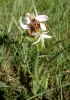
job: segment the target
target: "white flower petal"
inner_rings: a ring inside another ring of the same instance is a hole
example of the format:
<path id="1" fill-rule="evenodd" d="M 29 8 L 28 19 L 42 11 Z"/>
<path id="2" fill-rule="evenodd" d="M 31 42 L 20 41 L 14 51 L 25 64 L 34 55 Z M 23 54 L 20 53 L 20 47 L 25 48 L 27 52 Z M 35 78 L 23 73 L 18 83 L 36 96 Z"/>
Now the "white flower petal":
<path id="1" fill-rule="evenodd" d="M 36 36 L 41 33 L 39 33 L 39 32 L 35 32 L 31 35 Z"/>
<path id="2" fill-rule="evenodd" d="M 52 36 L 46 35 L 44 35 L 42 34 L 44 38 L 52 38 Z"/>
<path id="3" fill-rule="evenodd" d="M 46 27 L 45 24 L 41 23 L 40 22 L 40 26 L 43 31 L 46 31 Z"/>
<path id="4" fill-rule="evenodd" d="M 27 15 L 25 18 L 26 19 L 26 23 L 29 24 L 30 24 L 30 19 Z"/>
<path id="5" fill-rule="evenodd" d="M 50 32 L 48 31 L 44 32 L 42 32 L 42 35 L 46 35 L 46 33 Z"/>
<path id="6" fill-rule="evenodd" d="M 37 20 L 41 22 L 46 21 L 48 20 L 48 16 L 44 15 L 39 15 L 35 17 Z"/>
<path id="7" fill-rule="evenodd" d="M 20 26 L 24 29 L 28 29 L 30 28 L 26 25 L 22 23 L 22 17 L 21 15 L 19 22 Z"/>
<path id="8" fill-rule="evenodd" d="M 25 18 L 27 22 L 27 24 L 30 24 L 30 20 L 29 15 L 30 17 L 30 13 L 27 13 Z"/>
<path id="9" fill-rule="evenodd" d="M 41 38 L 39 36 L 39 38 L 35 43 L 34 41 L 33 45 L 39 42 L 40 42 Z"/>
<path id="10" fill-rule="evenodd" d="M 30 13 L 29 12 L 25 15 L 30 16 Z"/>

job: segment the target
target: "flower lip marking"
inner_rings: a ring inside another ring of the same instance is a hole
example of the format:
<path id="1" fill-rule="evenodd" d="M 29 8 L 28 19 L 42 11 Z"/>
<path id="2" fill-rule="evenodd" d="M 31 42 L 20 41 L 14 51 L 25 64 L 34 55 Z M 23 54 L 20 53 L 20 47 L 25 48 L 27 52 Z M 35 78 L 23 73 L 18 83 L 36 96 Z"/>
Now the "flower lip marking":
<path id="1" fill-rule="evenodd" d="M 31 35 L 34 33 L 39 32 L 41 28 L 40 27 L 40 22 L 34 18 L 32 18 L 29 26 L 30 30 L 28 31 L 30 36 Z"/>

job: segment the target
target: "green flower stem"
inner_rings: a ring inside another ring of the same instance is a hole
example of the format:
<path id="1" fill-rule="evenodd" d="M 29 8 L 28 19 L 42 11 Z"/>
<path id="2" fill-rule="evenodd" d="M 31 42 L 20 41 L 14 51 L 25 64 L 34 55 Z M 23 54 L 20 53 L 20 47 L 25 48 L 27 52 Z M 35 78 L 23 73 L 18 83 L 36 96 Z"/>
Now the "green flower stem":
<path id="1" fill-rule="evenodd" d="M 35 62 L 34 71 L 34 75 L 36 78 L 37 74 L 37 70 L 39 57 L 39 52 L 37 50 L 36 55 Z"/>
<path id="2" fill-rule="evenodd" d="M 37 50 L 36 55 L 34 68 L 34 76 L 35 78 L 33 80 L 33 86 L 32 91 L 34 94 L 35 96 L 37 92 L 37 80 L 36 82 L 38 72 L 37 68 L 38 68 L 39 56 L 39 52 Z"/>

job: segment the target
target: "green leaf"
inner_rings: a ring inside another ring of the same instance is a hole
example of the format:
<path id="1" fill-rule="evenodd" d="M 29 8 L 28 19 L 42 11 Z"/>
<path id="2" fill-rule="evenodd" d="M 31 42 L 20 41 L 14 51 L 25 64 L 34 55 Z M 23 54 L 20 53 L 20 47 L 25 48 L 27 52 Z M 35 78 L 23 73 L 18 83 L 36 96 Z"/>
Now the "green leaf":
<path id="1" fill-rule="evenodd" d="M 41 53 L 46 54 L 44 53 L 49 53 L 55 46 L 62 42 L 63 41 L 57 41 L 56 43 L 52 45 L 47 48 L 42 49 L 41 52 Z"/>
<path id="2" fill-rule="evenodd" d="M 30 42 L 34 42 L 34 39 L 32 37 L 26 36 L 24 37 Z"/>

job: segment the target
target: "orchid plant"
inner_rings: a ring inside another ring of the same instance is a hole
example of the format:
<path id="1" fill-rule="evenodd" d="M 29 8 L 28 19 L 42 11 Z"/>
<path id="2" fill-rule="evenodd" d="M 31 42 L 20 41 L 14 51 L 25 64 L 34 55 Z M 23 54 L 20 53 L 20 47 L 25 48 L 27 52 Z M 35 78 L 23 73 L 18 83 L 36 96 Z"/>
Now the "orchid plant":
<path id="1" fill-rule="evenodd" d="M 29 37 L 33 37 L 34 39 L 34 43 L 33 41 L 32 45 L 36 45 L 37 49 L 36 58 L 35 59 L 34 72 L 34 76 L 37 80 L 38 78 L 37 74 L 38 76 L 38 67 L 37 69 L 38 65 L 39 60 L 38 62 L 39 56 L 39 50 L 40 52 L 39 43 L 41 47 L 41 49 L 45 47 L 44 44 L 44 39 L 51 38 L 53 37 L 46 34 L 50 31 L 47 31 L 46 25 L 42 22 L 44 22 L 48 20 L 49 19 L 48 16 L 44 15 L 36 15 L 36 16 L 33 14 L 27 13 L 25 17 L 26 24 L 25 25 L 22 21 L 22 15 L 20 18 L 19 23 L 22 29 L 27 30 L 28 30 Z M 36 80 L 34 78 L 33 80 L 33 89 L 32 90 L 34 94 L 36 94 L 38 89 L 37 85 L 38 85 Z"/>
<path id="2" fill-rule="evenodd" d="M 44 39 L 47 38 L 51 38 L 53 37 L 48 35 L 45 33 L 49 33 L 48 32 L 44 23 L 43 22 L 48 20 L 48 16 L 44 15 L 39 15 L 35 16 L 34 14 L 27 13 L 25 18 L 26 22 L 26 23 L 25 25 L 22 21 L 22 16 L 21 16 L 19 21 L 20 25 L 23 29 L 28 30 L 29 36 L 34 36 L 36 41 L 32 44 L 34 45 L 37 44 L 41 42 L 41 48 L 45 47 L 44 46 Z"/>

